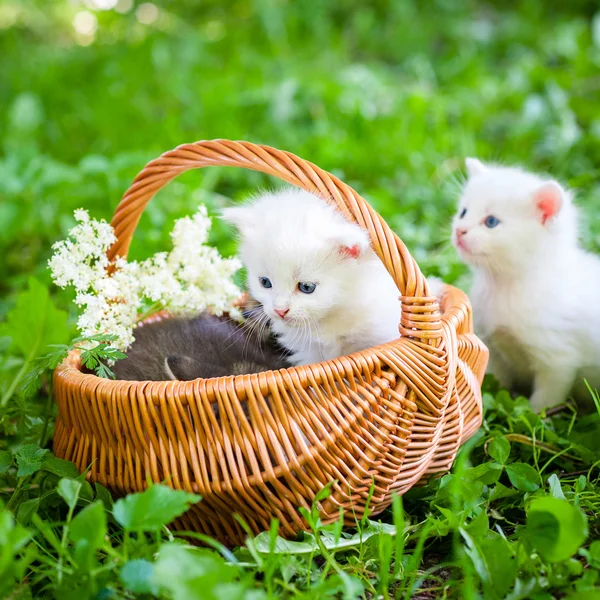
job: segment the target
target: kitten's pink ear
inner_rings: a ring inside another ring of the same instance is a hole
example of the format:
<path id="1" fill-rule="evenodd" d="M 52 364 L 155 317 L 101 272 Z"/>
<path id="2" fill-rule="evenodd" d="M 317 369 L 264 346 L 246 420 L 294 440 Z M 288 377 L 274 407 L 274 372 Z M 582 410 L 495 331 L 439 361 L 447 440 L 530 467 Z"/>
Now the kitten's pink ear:
<path id="1" fill-rule="evenodd" d="M 547 221 L 558 214 L 564 202 L 564 192 L 561 186 L 555 181 L 548 181 L 540 186 L 533 194 L 533 199 L 541 219 L 541 224 L 546 225 Z"/>
<path id="2" fill-rule="evenodd" d="M 366 251 L 369 246 L 369 238 L 366 232 L 356 225 L 348 224 L 339 231 L 332 239 L 337 248 L 338 253 L 341 257 L 346 258 L 357 259 Z"/>
<path id="3" fill-rule="evenodd" d="M 477 158 L 469 157 L 465 159 L 465 164 L 468 175 L 471 177 L 484 173 L 488 170 L 488 167 Z"/>

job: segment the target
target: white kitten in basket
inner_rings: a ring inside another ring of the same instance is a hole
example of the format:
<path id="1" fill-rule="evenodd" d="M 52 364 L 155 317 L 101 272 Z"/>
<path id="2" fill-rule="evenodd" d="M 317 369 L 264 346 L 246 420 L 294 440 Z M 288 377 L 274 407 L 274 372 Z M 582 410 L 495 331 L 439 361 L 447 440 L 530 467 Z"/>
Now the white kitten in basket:
<path id="1" fill-rule="evenodd" d="M 253 297 L 260 302 L 281 344 L 293 354 L 288 358 L 294 365 L 303 365 L 331 359 L 399 338 L 398 328 L 400 313 L 399 291 L 381 261 L 370 247 L 367 233 L 358 226 L 350 223 L 323 200 L 302 190 L 287 188 L 276 192 L 263 194 L 244 206 L 228 208 L 223 211 L 223 218 L 237 227 L 241 237 L 240 254 L 248 273 L 248 287 Z"/>
<path id="2" fill-rule="evenodd" d="M 600 386 L 600 259 L 584 251 L 578 243 L 577 213 L 570 194 L 556 182 L 519 169 L 484 164 L 477 159 L 467 158 L 468 177 L 453 224 L 453 243 L 463 259 L 474 271 L 474 284 L 470 296 L 473 306 L 476 330 L 490 348 L 489 370 L 507 387 L 532 387 L 531 405 L 536 411 L 563 402 L 571 392 L 580 397 L 590 397 L 582 382 L 584 377 L 592 387 Z"/>

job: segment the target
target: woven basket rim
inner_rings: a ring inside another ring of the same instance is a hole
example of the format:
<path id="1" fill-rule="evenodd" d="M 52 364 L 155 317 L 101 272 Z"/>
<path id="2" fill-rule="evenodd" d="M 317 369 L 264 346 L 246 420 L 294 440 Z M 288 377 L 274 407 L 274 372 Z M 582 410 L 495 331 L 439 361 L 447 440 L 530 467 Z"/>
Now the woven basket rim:
<path id="1" fill-rule="evenodd" d="M 261 389 L 268 389 L 268 377 L 290 377 L 303 382 L 307 379 L 306 368 L 313 366 L 317 368 L 328 367 L 339 372 L 339 362 L 346 360 L 362 360 L 371 362 L 374 355 L 406 345 L 423 343 L 408 337 L 398 337 L 392 341 L 363 349 L 359 351 L 309 365 L 291 366 L 280 369 L 240 375 L 231 375 L 209 378 L 198 378 L 186 381 L 176 380 L 164 380 L 160 381 L 150 380 L 116 380 L 100 377 L 91 373 L 84 373 L 79 350 L 72 350 L 55 371 L 56 376 L 67 375 L 76 383 L 83 385 L 106 386 L 111 390 L 136 394 L 141 393 L 150 386 L 158 386 L 162 391 L 173 392 L 173 397 L 183 400 L 186 405 L 186 394 L 175 393 L 179 387 L 196 385 L 200 383 L 208 388 L 217 389 L 222 385 L 232 386 L 238 394 L 244 395 L 248 385 L 252 382 L 257 383 Z M 441 300 L 436 297 L 431 300 L 440 301 L 441 321 L 447 323 L 456 316 L 454 309 L 459 307 L 467 296 L 463 291 L 449 284 L 444 283 Z M 166 311 L 159 311 L 141 320 L 140 325 L 153 322 L 157 319 L 176 318 Z"/>
<path id="2" fill-rule="evenodd" d="M 400 337 L 389 342 L 368 348 L 346 355 L 342 355 L 335 358 L 305 365 L 284 367 L 280 369 L 240 375 L 230 375 L 207 378 L 198 378 L 190 380 L 116 380 L 100 377 L 91 373 L 84 373 L 80 359 L 80 350 L 72 350 L 67 357 L 57 368 L 58 373 L 75 371 L 82 377 L 82 383 L 92 381 L 112 384 L 116 387 L 125 386 L 136 391 L 150 384 L 165 384 L 169 387 L 175 388 L 180 384 L 191 383 L 200 381 L 213 383 L 234 381 L 234 385 L 238 383 L 246 382 L 250 379 L 258 379 L 281 373 L 287 373 L 291 375 L 302 375 L 302 371 L 311 366 L 326 366 L 335 367 L 335 364 L 344 359 L 363 358 L 370 358 L 375 351 L 389 349 L 409 343 L 419 343 L 407 337 Z"/>

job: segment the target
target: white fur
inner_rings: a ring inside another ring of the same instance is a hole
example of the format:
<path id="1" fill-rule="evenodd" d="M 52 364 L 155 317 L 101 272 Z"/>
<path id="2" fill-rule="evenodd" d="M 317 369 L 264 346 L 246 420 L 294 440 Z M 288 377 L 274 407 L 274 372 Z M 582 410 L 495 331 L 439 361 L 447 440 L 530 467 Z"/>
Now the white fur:
<path id="1" fill-rule="evenodd" d="M 477 332 L 489 346 L 491 352 L 489 368 L 505 386 L 533 385 L 532 406 L 536 411 L 562 402 L 572 393 L 579 397 L 589 396 L 582 381 L 585 377 L 593 388 L 600 385 L 600 260 L 582 249 L 578 241 L 576 209 L 569 194 L 558 184 L 517 168 L 486 165 L 475 159 L 467 159 L 468 180 L 465 186 L 453 224 L 453 242 L 462 257 L 474 270 L 474 283 L 471 295 Z M 543 198 L 558 206 L 558 212 L 544 221 Z M 491 214 L 502 221 L 494 228 L 485 227 L 484 220 Z M 460 244 L 457 231 L 464 231 Z M 468 211 L 460 218 L 464 208 Z"/>
<path id="2" fill-rule="evenodd" d="M 249 204 L 223 210 L 223 218 L 237 227 L 241 235 L 240 254 L 248 273 L 248 285 L 252 296 L 261 303 L 281 344 L 292 352 L 291 363 L 301 365 L 327 360 L 397 339 L 400 314 L 399 292 L 388 272 L 370 247 L 367 233 L 356 225 L 348 222 L 323 200 L 304 191 L 287 189 L 262 195 Z M 298 282 L 313 282 L 318 285 L 312 294 L 304 294 L 298 290 Z M 269 277 L 273 287 L 267 290 L 259 282 L 259 277 Z M 357 258 L 344 254 L 343 247 L 357 247 Z M 274 310 L 289 308 L 284 320 Z"/>

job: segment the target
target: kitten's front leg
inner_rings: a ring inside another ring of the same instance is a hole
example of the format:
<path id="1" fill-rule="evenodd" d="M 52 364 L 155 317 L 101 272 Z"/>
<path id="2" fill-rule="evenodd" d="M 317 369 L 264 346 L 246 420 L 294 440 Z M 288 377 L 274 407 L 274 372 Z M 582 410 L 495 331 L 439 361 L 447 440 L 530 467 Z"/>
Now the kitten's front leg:
<path id="1" fill-rule="evenodd" d="M 534 411 L 539 412 L 543 409 L 551 407 L 564 402 L 567 398 L 574 384 L 577 373 L 577 369 L 572 367 L 559 364 L 553 364 L 544 367 L 536 372 L 534 378 L 534 391 L 530 401 L 531 406 Z"/>

